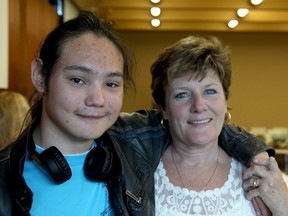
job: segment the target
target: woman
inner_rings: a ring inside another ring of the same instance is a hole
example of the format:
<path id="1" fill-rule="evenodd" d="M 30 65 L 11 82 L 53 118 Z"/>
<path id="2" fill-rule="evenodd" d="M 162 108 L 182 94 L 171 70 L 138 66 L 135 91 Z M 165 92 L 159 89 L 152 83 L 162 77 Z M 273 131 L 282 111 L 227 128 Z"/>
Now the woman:
<path id="1" fill-rule="evenodd" d="M 55 215 L 135 215 L 140 216 L 154 215 L 155 210 L 154 201 L 154 172 L 164 151 L 169 143 L 168 133 L 162 129 L 158 116 L 155 112 L 142 111 L 131 114 L 124 113 L 119 117 L 125 87 L 132 83 L 130 66 L 132 61 L 125 48 L 117 36 L 111 31 L 109 22 L 101 19 L 88 12 L 82 12 L 79 16 L 59 26 L 48 35 L 41 47 L 39 55 L 32 63 L 31 75 L 33 83 L 38 93 L 42 95 L 39 100 L 34 101 L 31 112 L 32 120 L 29 126 L 14 143 L 0 152 L 0 215 Z M 227 126 L 220 137 L 228 143 L 224 148 L 244 163 L 249 164 L 253 156 L 265 150 L 271 150 L 261 142 L 238 127 Z M 253 154 L 249 153 L 252 148 Z"/>
<path id="2" fill-rule="evenodd" d="M 246 199 L 242 185 L 242 175 L 243 165 L 230 157 L 219 145 L 225 146 L 225 142 L 218 138 L 225 122 L 230 116 L 227 103 L 231 81 L 231 66 L 229 50 L 215 37 L 190 36 L 179 41 L 164 51 L 158 58 L 151 67 L 153 96 L 162 113 L 164 126 L 168 129 L 171 135 L 171 141 L 162 158 L 155 173 L 155 185 L 156 215 L 236 215 L 243 216 L 256 215 L 252 203 Z"/>

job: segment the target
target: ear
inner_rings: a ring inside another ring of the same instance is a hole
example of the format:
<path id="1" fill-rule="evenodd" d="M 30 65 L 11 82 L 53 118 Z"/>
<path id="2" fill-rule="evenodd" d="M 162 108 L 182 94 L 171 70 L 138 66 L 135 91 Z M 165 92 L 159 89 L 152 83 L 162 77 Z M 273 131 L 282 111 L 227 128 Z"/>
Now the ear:
<path id="1" fill-rule="evenodd" d="M 166 120 L 168 119 L 168 116 L 166 110 L 165 112 L 165 108 L 164 110 L 162 106 L 159 107 L 159 108 L 162 114 L 163 119 Z"/>
<path id="2" fill-rule="evenodd" d="M 37 58 L 33 60 L 31 66 L 31 79 L 34 86 L 39 93 L 44 93 L 45 91 L 45 82 L 42 71 L 43 62 L 42 59 L 38 58 Z"/>

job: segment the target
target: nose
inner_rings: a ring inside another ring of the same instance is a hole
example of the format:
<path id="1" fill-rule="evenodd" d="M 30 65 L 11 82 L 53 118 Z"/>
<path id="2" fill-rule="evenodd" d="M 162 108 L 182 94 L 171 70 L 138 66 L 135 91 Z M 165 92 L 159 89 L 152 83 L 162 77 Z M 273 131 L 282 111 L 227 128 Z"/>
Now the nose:
<path id="1" fill-rule="evenodd" d="M 87 93 L 87 94 L 85 102 L 87 106 L 91 106 L 100 107 L 104 105 L 105 99 L 105 92 L 103 88 L 102 87 L 98 87 L 96 88 L 91 88 Z"/>
<path id="2" fill-rule="evenodd" d="M 194 112 L 201 112 L 206 110 L 207 108 L 205 101 L 205 100 L 202 95 L 194 95 L 194 96 L 191 103 L 191 111 Z"/>

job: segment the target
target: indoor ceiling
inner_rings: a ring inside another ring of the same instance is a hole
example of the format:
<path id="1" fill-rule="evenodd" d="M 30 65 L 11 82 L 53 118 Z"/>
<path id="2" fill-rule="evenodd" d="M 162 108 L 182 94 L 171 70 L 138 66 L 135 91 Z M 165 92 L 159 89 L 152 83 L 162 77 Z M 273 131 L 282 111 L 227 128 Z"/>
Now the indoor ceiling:
<path id="1" fill-rule="evenodd" d="M 162 0 L 157 4 L 150 3 L 150 0 L 70 0 L 81 10 L 87 10 L 94 11 L 103 17 L 107 18 L 112 21 L 115 29 L 120 30 L 128 30 L 137 31 L 141 30 L 174 31 L 227 31 L 250 32 L 288 32 L 288 0 L 264 0 L 260 5 L 256 6 L 252 5 L 248 0 Z M 156 28 L 152 27 L 150 22 L 153 18 L 150 12 L 150 8 L 156 6 L 161 8 L 161 14 L 158 18 L 161 22 L 160 26 Z M 249 12 L 247 16 L 243 18 L 239 18 L 235 12 L 240 8 L 248 8 Z M 238 26 L 233 29 L 227 28 L 227 22 L 232 19 L 237 19 L 239 22 Z"/>

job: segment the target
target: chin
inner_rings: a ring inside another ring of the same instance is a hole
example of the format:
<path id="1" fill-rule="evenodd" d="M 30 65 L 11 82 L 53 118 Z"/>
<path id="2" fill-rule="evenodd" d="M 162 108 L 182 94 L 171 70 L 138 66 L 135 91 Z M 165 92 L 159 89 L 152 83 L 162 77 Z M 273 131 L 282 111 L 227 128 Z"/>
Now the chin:
<path id="1" fill-rule="evenodd" d="M 82 137 L 82 139 L 87 140 L 92 140 L 97 139 L 102 136 L 105 131 L 103 130 L 94 130 L 92 131 L 91 129 L 87 130 L 83 129 L 85 130 L 79 130 L 77 131 L 78 135 L 78 137 Z M 80 131 L 80 135 L 79 133 Z"/>

